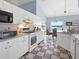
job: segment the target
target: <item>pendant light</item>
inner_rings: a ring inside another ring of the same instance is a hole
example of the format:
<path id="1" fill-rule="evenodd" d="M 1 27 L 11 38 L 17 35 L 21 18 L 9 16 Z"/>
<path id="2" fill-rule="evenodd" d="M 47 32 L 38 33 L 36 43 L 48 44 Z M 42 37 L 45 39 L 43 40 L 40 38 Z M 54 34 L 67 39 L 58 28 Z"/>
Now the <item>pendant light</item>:
<path id="1" fill-rule="evenodd" d="M 67 13 L 66 6 L 66 0 L 65 1 L 65 8 L 64 13 Z"/>

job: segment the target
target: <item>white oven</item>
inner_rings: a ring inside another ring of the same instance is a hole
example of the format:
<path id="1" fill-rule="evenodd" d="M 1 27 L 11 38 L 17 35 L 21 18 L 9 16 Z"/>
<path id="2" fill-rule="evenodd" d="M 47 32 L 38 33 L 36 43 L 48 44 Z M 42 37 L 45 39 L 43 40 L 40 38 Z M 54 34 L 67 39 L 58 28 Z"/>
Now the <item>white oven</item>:
<path id="1" fill-rule="evenodd" d="M 37 45 L 37 36 L 35 32 L 34 33 L 30 33 L 29 36 L 29 51 L 31 52 Z"/>

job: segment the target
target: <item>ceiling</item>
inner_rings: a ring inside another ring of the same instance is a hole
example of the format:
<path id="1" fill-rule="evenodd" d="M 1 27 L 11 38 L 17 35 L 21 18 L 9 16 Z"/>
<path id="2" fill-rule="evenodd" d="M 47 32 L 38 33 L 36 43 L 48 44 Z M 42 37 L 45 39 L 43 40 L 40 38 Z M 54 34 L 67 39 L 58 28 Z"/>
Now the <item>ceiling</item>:
<path id="1" fill-rule="evenodd" d="M 29 3 L 33 1 L 34 0 L 4 0 L 6 1 L 18 6 L 22 6 L 21 5 Z"/>
<path id="2" fill-rule="evenodd" d="M 77 14 L 79 10 L 78 3 L 78 1 L 76 0 L 37 0 L 37 4 L 39 4 L 41 8 L 47 17 L 58 16 L 63 16 L 67 14 L 69 15 L 72 14 Z M 65 9 L 67 12 L 68 13 L 64 13 Z"/>
<path id="3" fill-rule="evenodd" d="M 78 13 L 79 15 L 78 11 L 79 13 L 78 1 L 76 0 L 36 0 L 37 5 L 40 6 L 42 10 L 45 14 L 45 16 L 49 17 L 56 16 L 60 16 L 64 15 L 64 11 L 66 10 L 68 14 L 77 14 Z M 5 0 L 7 1 L 18 6 L 20 6 L 31 2 L 35 0 Z M 65 4 L 65 3 L 66 3 L 67 4 Z M 66 8 L 65 6 L 66 5 Z"/>

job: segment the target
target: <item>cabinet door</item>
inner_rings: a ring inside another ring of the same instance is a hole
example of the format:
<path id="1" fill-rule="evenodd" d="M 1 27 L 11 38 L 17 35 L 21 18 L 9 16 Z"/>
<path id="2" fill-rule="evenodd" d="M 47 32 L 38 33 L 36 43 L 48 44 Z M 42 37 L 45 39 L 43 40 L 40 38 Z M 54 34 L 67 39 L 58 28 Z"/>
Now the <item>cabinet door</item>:
<path id="1" fill-rule="evenodd" d="M 62 33 L 58 33 L 57 36 L 57 44 L 62 47 L 64 46 L 63 43 L 64 45 L 64 41 L 63 34 Z"/>
<path id="2" fill-rule="evenodd" d="M 37 32 L 37 44 L 41 42 L 42 38 L 42 36 L 40 35 L 43 35 L 39 33 L 41 32 Z"/>
<path id="3" fill-rule="evenodd" d="M 13 4 L 13 16 L 14 14 L 13 19 L 13 23 L 15 24 L 19 24 L 20 19 L 18 18 L 20 18 L 19 13 L 20 15 L 19 9 L 15 6 Z"/>
<path id="4" fill-rule="evenodd" d="M 19 58 L 18 55 L 18 50 L 17 46 L 18 46 L 17 42 L 17 38 L 13 40 L 11 40 L 9 41 L 8 48 L 8 54 L 9 52 L 8 56 L 9 54 L 9 59 L 18 59 Z"/>
<path id="5" fill-rule="evenodd" d="M 70 51 L 73 59 L 74 59 L 75 49 L 75 39 L 72 35 L 71 40 L 71 46 Z"/>
<path id="6" fill-rule="evenodd" d="M 12 8 L 13 10 L 12 4 L 9 3 L 5 1 L 3 1 L 3 5 L 2 9 L 5 11 L 13 13 L 11 12 L 13 12 Z"/>
<path id="7" fill-rule="evenodd" d="M 37 43 L 40 43 L 44 38 L 44 32 L 40 31 L 41 32 L 37 32 Z"/>
<path id="8" fill-rule="evenodd" d="M 23 50 L 22 41 L 22 37 L 18 37 L 20 38 L 17 38 L 17 46 L 18 54 L 17 52 L 18 57 L 21 57 L 23 54 Z"/>
<path id="9" fill-rule="evenodd" d="M 8 53 L 9 55 L 8 50 L 8 44 L 7 46 L 6 42 L 1 42 L 0 45 L 0 59 L 9 59 L 9 56 Z"/>
<path id="10" fill-rule="evenodd" d="M 76 51 L 76 59 L 79 59 L 79 41 L 77 41 L 77 45 L 76 48 L 77 46 Z"/>
<path id="11" fill-rule="evenodd" d="M 3 0 L 0 0 L 0 10 L 2 10 L 3 2 Z"/>
<path id="12" fill-rule="evenodd" d="M 22 41 L 23 53 L 25 54 L 28 50 L 28 38 L 29 37 L 25 36 L 21 39 L 24 39 Z"/>
<path id="13" fill-rule="evenodd" d="M 40 41 L 39 32 L 35 33 L 37 34 L 37 44 L 41 42 Z"/>
<path id="14" fill-rule="evenodd" d="M 58 32 L 57 39 L 57 44 L 66 49 L 70 51 L 70 48 L 71 38 L 69 34 L 59 33 Z"/>
<path id="15" fill-rule="evenodd" d="M 67 35 L 64 35 L 63 39 L 64 37 L 64 48 L 68 50 L 69 52 L 70 50 L 70 48 L 71 44 L 70 46 L 71 42 L 71 35 L 69 34 L 65 34 Z"/>

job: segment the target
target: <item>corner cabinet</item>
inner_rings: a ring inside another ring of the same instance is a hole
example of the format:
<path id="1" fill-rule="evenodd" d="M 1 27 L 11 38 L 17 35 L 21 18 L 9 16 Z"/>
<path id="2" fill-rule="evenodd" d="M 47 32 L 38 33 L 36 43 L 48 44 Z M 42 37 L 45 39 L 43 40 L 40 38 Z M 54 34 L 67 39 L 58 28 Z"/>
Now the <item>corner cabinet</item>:
<path id="1" fill-rule="evenodd" d="M 28 36 L 23 36 L 21 37 L 13 38 L 13 39 L 5 41 L 6 42 L 0 42 L 0 59 L 18 59 L 23 55 L 28 52 Z"/>

